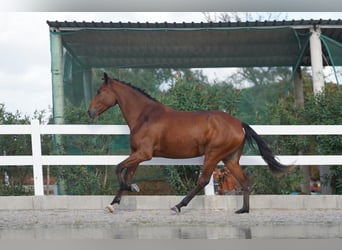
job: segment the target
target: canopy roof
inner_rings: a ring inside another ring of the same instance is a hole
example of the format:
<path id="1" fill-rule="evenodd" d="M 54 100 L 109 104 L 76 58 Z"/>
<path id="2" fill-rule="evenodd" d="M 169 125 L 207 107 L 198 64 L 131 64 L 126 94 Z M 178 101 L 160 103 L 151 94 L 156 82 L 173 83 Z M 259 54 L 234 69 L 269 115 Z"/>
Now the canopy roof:
<path id="1" fill-rule="evenodd" d="M 278 66 L 295 66 L 297 62 L 302 66 L 310 66 L 310 52 L 308 44 L 310 32 L 310 28 L 320 27 L 322 34 L 342 44 L 342 20 L 338 20 L 317 20 L 248 22 L 208 23 L 137 23 L 71 22 L 47 21 L 50 28 L 51 34 L 59 34 L 62 38 L 62 44 L 73 57 L 82 67 L 89 68 L 117 67 L 126 68 L 164 68 L 241 67 Z M 327 52 L 323 46 L 324 63 L 330 65 L 330 60 Z"/>

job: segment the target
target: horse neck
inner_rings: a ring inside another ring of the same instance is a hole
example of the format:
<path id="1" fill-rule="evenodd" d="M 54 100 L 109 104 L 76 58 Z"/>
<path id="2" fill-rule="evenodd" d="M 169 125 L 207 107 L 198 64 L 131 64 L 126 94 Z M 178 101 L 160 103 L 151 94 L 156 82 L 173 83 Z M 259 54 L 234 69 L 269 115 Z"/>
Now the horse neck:
<path id="1" fill-rule="evenodd" d="M 160 105 L 160 104 L 149 98 L 140 93 L 136 90 L 125 84 L 118 82 L 120 83 L 112 88 L 115 93 L 117 97 L 118 103 L 125 120 L 127 124 L 131 130 L 136 126 L 139 121 L 139 117 L 146 111 L 148 107 L 151 107 L 151 105 Z"/>

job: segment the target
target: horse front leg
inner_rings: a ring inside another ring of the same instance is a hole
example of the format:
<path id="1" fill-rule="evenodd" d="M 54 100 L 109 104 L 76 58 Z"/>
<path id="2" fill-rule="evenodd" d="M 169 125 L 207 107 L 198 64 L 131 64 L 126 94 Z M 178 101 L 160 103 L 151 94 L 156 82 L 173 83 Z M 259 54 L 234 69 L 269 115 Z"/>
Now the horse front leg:
<path id="1" fill-rule="evenodd" d="M 122 197 L 123 191 L 126 191 L 139 192 L 140 190 L 137 184 L 129 184 L 131 181 L 135 173 L 140 162 L 145 161 L 140 159 L 137 154 L 132 154 L 132 155 L 122 162 L 117 165 L 116 172 L 117 177 L 119 184 L 119 189 L 116 195 L 111 203 L 105 208 L 110 212 L 114 212 L 114 208 L 113 205 L 116 204 L 120 204 L 121 199 Z M 123 175 L 123 171 L 126 169 L 124 176 Z"/>
<path id="2" fill-rule="evenodd" d="M 138 166 L 138 164 L 130 166 L 129 166 L 125 168 L 123 164 L 119 164 L 116 171 L 118 182 L 119 180 L 119 190 L 122 191 L 132 191 L 139 192 L 140 190 L 136 184 L 129 184 Z M 122 174 L 124 169 L 126 169 L 126 171 L 123 178 L 123 174 Z"/>
<path id="3" fill-rule="evenodd" d="M 216 166 L 216 161 L 210 162 L 208 161 L 207 160 L 203 166 L 203 170 L 201 174 L 198 179 L 196 187 L 184 198 L 183 197 L 182 201 L 172 208 L 170 209 L 172 210 L 178 214 L 181 212 L 181 208 L 188 205 L 188 204 L 210 181 L 211 175 Z"/>
<path id="4" fill-rule="evenodd" d="M 121 199 L 123 191 L 127 191 L 138 192 L 140 191 L 140 189 L 137 184 L 129 184 L 133 177 L 138 165 L 132 166 L 126 169 L 126 172 L 123 179 L 122 173 L 124 168 L 119 164 L 117 168 L 117 178 L 119 182 L 119 189 L 115 197 L 111 203 L 111 205 L 116 204 L 120 204 Z"/>
<path id="5" fill-rule="evenodd" d="M 170 209 L 172 210 L 178 214 L 181 212 L 181 208 L 188 205 L 188 204 L 205 186 L 209 183 L 210 177 L 209 180 L 207 180 L 199 181 L 194 189 L 179 203 Z"/>

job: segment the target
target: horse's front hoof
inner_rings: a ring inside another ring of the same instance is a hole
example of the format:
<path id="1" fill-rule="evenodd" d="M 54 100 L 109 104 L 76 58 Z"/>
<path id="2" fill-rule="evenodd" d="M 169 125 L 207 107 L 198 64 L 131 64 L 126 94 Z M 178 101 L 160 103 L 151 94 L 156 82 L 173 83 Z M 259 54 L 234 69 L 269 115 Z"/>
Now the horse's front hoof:
<path id="1" fill-rule="evenodd" d="M 238 210 L 235 212 L 236 214 L 249 213 L 249 209 L 241 208 L 242 209 Z"/>
<path id="2" fill-rule="evenodd" d="M 176 206 L 175 206 L 170 209 L 176 213 L 176 214 L 180 214 L 181 211 L 180 208 L 179 208 Z"/>
<path id="3" fill-rule="evenodd" d="M 140 192 L 140 189 L 137 184 L 131 184 L 131 191 L 134 192 Z"/>
<path id="4" fill-rule="evenodd" d="M 115 212 L 114 211 L 114 207 L 111 205 L 109 205 L 105 207 L 105 211 L 111 213 Z"/>

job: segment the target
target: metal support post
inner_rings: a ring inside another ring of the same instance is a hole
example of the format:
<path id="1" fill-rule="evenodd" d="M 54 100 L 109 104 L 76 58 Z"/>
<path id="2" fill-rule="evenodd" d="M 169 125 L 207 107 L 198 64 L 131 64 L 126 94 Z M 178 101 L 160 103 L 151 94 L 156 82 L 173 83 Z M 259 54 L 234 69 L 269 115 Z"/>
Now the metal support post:
<path id="1" fill-rule="evenodd" d="M 53 105 L 53 119 L 56 124 L 64 124 L 64 97 L 63 74 L 63 51 L 62 40 L 61 36 L 58 32 L 52 31 L 50 33 L 50 40 L 51 62 L 52 83 Z"/>
<path id="2" fill-rule="evenodd" d="M 92 70 L 90 69 L 83 71 L 83 81 L 84 99 L 85 107 L 88 108 L 89 103 L 91 99 L 91 87 L 92 81 L 91 83 L 92 77 Z"/>

